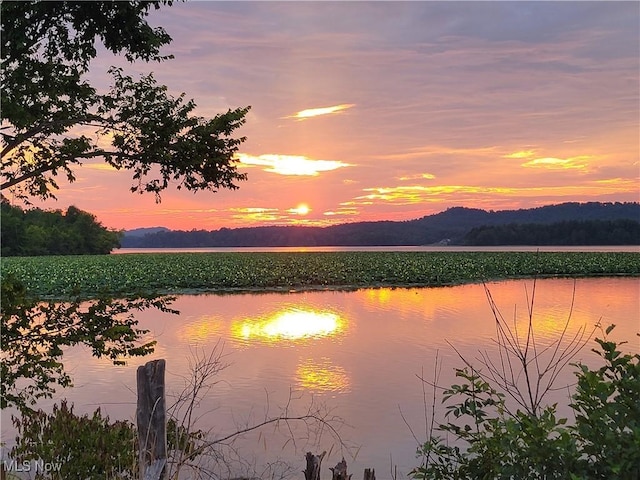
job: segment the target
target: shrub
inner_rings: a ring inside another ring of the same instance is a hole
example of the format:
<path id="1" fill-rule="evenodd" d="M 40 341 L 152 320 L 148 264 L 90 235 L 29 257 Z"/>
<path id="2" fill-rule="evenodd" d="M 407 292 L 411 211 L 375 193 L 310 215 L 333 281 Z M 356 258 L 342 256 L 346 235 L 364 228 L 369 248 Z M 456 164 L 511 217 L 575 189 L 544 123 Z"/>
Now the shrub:
<path id="1" fill-rule="evenodd" d="M 417 451 L 423 463 L 411 471 L 410 476 L 415 479 L 572 479 L 640 479 L 640 354 L 622 354 L 615 342 L 609 341 L 605 338 L 596 340 L 600 348 L 592 350 L 604 359 L 604 365 L 595 371 L 582 364 L 576 364 L 577 388 L 570 405 L 576 412 L 576 423 L 568 426 L 566 418 L 556 418 L 556 405 L 541 406 L 538 410 L 530 411 L 523 407 L 511 413 L 505 403 L 505 396 L 514 394 L 495 390 L 481 373 L 470 367 L 455 372 L 462 382 L 443 391 L 443 402 L 455 401 L 447 406 L 446 418 L 450 421 L 435 428 L 439 431 L 453 434 L 457 441 L 454 445 L 448 444 L 442 436 L 431 435 Z M 615 326 L 611 325 L 604 333 L 609 334 Z"/>
<path id="2" fill-rule="evenodd" d="M 591 370 L 585 365 L 577 365 L 578 382 L 571 406 L 576 411 L 576 424 L 571 430 L 579 443 L 583 466 L 589 473 L 590 478 L 601 478 L 606 479 L 617 478 L 640 479 L 640 355 L 622 354 L 615 342 L 595 338 L 601 349 L 592 350 L 604 359 L 604 365 L 596 370 Z M 612 325 L 606 329 L 607 335 L 613 329 Z"/>
<path id="3" fill-rule="evenodd" d="M 36 471 L 35 479 L 96 480 L 113 480 L 121 478 L 138 478 L 138 445 L 137 430 L 134 424 L 128 421 L 110 421 L 109 416 L 103 416 L 99 407 L 92 415 L 78 415 L 73 412 L 73 405 L 69 406 L 66 400 L 62 400 L 59 406 L 55 404 L 50 414 L 41 410 L 33 411 L 19 418 L 14 417 L 13 422 L 18 432 L 17 443 L 10 455 L 20 466 L 24 461 L 57 466 L 49 472 Z M 204 439 L 204 433 L 199 430 L 192 431 L 172 418 L 167 421 L 167 447 L 169 452 L 173 454 L 171 461 L 185 457 L 192 459 L 198 455 L 196 451 L 197 441 Z"/>
<path id="4" fill-rule="evenodd" d="M 41 471 L 36 472 L 35 479 L 56 478 L 68 480 L 79 479 L 110 480 L 131 477 L 135 471 L 136 455 L 136 438 L 135 427 L 129 421 L 110 421 L 108 416 L 103 416 L 99 407 L 92 415 L 78 415 L 73 412 L 73 405 L 69 406 L 64 399 L 59 405 L 54 405 L 52 413 L 48 414 L 41 410 L 33 411 L 28 415 L 12 419 L 18 432 L 17 445 L 11 450 L 11 456 L 20 462 L 32 461 L 58 465 L 59 471 L 46 473 Z"/>

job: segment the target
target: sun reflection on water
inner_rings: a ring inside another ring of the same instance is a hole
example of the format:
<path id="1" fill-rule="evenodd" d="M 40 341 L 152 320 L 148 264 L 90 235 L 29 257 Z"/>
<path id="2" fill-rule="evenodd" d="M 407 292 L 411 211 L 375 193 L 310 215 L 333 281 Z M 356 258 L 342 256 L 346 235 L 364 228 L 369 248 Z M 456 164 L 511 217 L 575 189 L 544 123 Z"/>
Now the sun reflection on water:
<path id="1" fill-rule="evenodd" d="M 344 368 L 333 364 L 328 358 L 324 357 L 319 360 L 308 359 L 299 365 L 296 370 L 296 379 L 299 386 L 303 388 L 317 392 L 324 392 L 345 393 L 351 391 L 351 381 L 348 374 Z"/>
<path id="2" fill-rule="evenodd" d="M 221 323 L 221 319 L 214 316 L 204 316 L 194 321 L 183 324 L 177 332 L 180 340 L 185 343 L 190 344 L 202 344 L 211 341 L 209 340 L 220 336 L 222 332 Z"/>
<path id="3" fill-rule="evenodd" d="M 233 322 L 231 332 L 233 338 L 244 341 L 253 340 L 259 340 L 271 343 L 285 340 L 294 341 L 338 335 L 345 328 L 345 322 L 337 313 L 327 310 L 306 309 L 295 307 L 280 310 L 263 318 L 257 318 L 245 319 Z"/>

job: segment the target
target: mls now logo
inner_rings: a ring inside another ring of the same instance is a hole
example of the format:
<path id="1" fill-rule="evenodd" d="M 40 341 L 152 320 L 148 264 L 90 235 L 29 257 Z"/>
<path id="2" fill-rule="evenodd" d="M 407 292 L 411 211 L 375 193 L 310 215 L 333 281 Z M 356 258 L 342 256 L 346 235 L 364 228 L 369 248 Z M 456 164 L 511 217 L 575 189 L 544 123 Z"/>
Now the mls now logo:
<path id="1" fill-rule="evenodd" d="M 3 463 L 4 470 L 9 473 L 31 472 L 36 473 L 47 473 L 58 472 L 61 470 L 62 462 L 45 462 L 41 460 L 19 462 L 16 460 L 4 460 Z"/>

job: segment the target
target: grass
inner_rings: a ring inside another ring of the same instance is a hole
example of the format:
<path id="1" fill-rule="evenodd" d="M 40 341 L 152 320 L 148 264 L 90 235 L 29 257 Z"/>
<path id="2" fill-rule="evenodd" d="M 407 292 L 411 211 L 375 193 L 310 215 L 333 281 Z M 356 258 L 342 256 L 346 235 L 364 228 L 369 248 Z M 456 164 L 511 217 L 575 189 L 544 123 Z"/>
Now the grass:
<path id="1" fill-rule="evenodd" d="M 272 291 L 324 289 L 347 289 L 388 286 L 439 286 L 513 278 L 562 276 L 569 277 L 596 276 L 640 276 L 640 253 L 629 252 L 307 252 L 272 253 L 169 253 L 90 256 L 11 257 L 2 259 L 2 276 L 13 274 L 25 283 L 29 291 L 42 296 L 57 297 L 73 294 L 89 297 L 104 293 L 112 295 L 125 295 L 145 292 L 177 294 L 200 292 Z"/>

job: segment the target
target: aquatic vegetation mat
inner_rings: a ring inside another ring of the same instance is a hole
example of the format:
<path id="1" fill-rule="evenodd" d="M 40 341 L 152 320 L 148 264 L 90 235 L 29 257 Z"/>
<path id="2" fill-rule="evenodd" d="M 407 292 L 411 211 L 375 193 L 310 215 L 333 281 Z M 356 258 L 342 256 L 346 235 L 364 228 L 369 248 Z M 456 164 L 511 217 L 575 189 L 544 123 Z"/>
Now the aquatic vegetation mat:
<path id="1" fill-rule="evenodd" d="M 93 296 L 103 293 L 108 294 L 214 292 L 259 290 L 280 291 L 332 288 L 340 289 L 385 286 L 436 286 L 513 278 L 563 276 L 569 277 L 592 276 L 640 276 L 640 253 L 630 252 L 326 252 L 226 253 L 158 253 L 81 256 L 15 257 L 2 259 L 2 276 L 13 274 L 25 283 L 28 289 L 35 294 L 54 297 L 71 294 Z"/>

